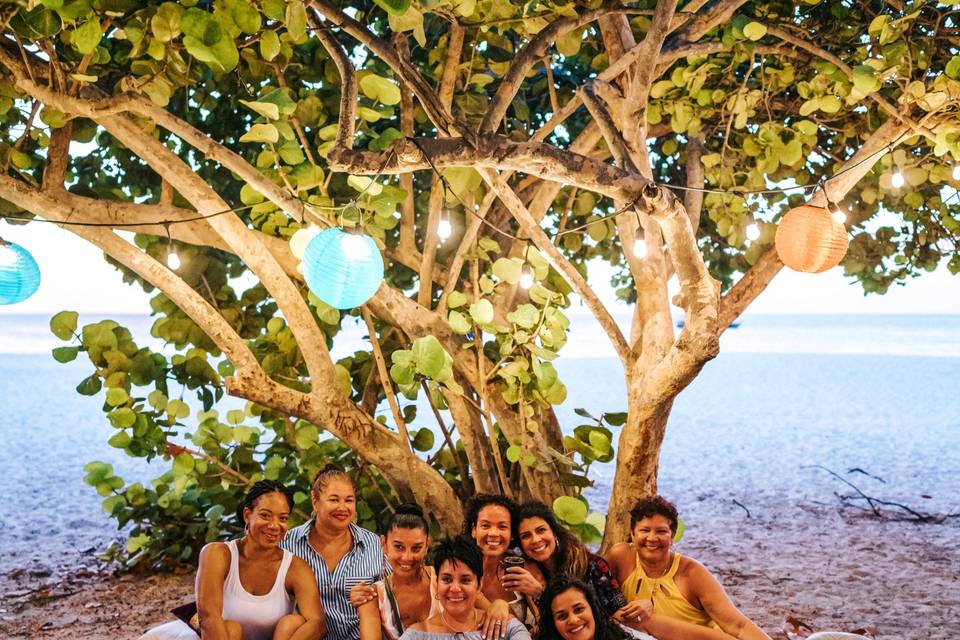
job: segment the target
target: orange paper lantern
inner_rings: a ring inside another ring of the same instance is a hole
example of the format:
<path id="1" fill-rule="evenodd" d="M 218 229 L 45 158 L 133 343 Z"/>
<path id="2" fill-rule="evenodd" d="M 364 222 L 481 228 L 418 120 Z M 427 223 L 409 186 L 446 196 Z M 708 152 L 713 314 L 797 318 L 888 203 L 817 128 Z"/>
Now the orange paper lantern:
<path id="1" fill-rule="evenodd" d="M 785 265 L 796 271 L 811 273 L 820 273 L 838 265 L 845 255 L 848 245 L 848 235 L 844 225 L 835 221 L 827 209 L 808 205 L 804 205 L 791 209 L 781 220 L 776 231 L 775 244 L 779 257 Z"/>

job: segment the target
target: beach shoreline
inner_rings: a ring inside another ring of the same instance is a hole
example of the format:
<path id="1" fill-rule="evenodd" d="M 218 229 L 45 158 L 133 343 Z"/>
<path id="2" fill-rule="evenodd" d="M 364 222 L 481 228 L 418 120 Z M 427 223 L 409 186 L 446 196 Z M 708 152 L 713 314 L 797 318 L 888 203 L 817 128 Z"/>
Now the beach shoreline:
<path id="1" fill-rule="evenodd" d="M 877 639 L 951 638 L 960 608 L 960 517 L 950 517 L 938 523 L 917 523 L 890 512 L 882 519 L 854 507 L 828 501 L 786 504 L 766 498 L 747 499 L 750 513 L 729 499 L 707 499 L 687 506 L 682 514 L 689 528 L 676 550 L 701 562 L 718 576 L 736 604 L 775 640 L 785 639 L 782 629 L 786 616 L 798 618 L 818 630 L 870 629 Z M 193 572 L 158 574 L 114 574 L 97 560 L 93 550 L 61 552 L 56 569 L 48 574 L 25 567 L 2 572 L 0 592 L 5 594 L 0 621 L 0 638 L 84 638 L 88 640 L 135 638 L 151 626 L 170 619 L 169 609 L 192 599 Z"/>

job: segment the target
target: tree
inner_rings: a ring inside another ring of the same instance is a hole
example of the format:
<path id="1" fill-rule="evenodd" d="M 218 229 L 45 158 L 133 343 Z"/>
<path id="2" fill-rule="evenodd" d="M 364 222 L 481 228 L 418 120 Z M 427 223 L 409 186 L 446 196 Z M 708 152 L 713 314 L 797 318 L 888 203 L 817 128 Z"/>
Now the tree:
<path id="1" fill-rule="evenodd" d="M 77 389 L 92 396 L 106 387 L 104 411 L 116 431 L 109 443 L 138 457 L 170 456 L 173 467 L 150 487 L 124 484 L 105 463 L 88 464 L 88 476 L 119 523 L 136 522 L 127 553 L 158 562 L 190 558 L 199 539 L 217 537 L 223 514 L 236 506 L 233 488 L 261 475 L 299 483 L 298 504 L 306 502 L 304 478 L 333 457 L 348 463 L 362 482 L 361 518 L 369 519 L 393 499 L 416 499 L 451 530 L 461 523 L 459 500 L 478 490 L 546 500 L 584 537 L 597 536 L 600 523 L 579 496 L 591 460 L 616 458 L 616 479 L 607 512 L 605 543 L 625 538 L 630 502 L 655 491 L 659 451 L 674 399 L 718 353 L 719 337 L 783 267 L 772 245 L 775 222 L 791 205 L 843 203 L 852 237 L 843 268 L 869 292 L 881 292 L 945 261 L 959 272 L 958 220 L 943 197 L 960 151 L 956 109 L 960 72 L 956 15 L 931 3 L 725 0 L 676 2 L 407 0 L 338 3 L 313 0 L 42 0 L 3 6 L 0 89 L 0 205 L 8 220 L 53 220 L 101 248 L 131 282 L 155 290 L 153 334 L 176 347 L 172 358 L 138 346 L 129 331 L 109 320 L 77 330 L 77 315 L 64 311 L 50 322 L 55 334 L 76 344 L 54 350 L 61 362 L 86 352 L 96 370 Z M 562 352 L 571 294 L 585 302 L 617 351 L 627 384 L 626 414 L 611 412 L 565 436 L 553 410 L 567 395 L 551 361 Z M 306 224 L 359 229 L 377 239 L 386 259 L 386 280 L 366 306 L 343 314 L 306 291 L 296 254 Z M 586 262 L 610 261 L 621 298 L 637 304 L 626 336 L 585 280 Z M 370 348 L 335 362 L 329 352 L 347 315 L 360 315 L 369 330 Z M 444 443 L 436 450 L 430 429 L 410 430 L 416 405 L 401 406 L 398 397 L 429 396 Z M 666 285 L 676 275 L 685 324 L 675 336 Z M 246 411 L 213 412 L 224 393 L 249 401 Z M 183 392 L 194 391 L 204 410 L 192 416 Z M 177 271 L 163 264 L 172 249 L 183 258 Z M 390 404 L 390 420 L 373 417 L 383 398 Z M 438 235 L 439 223 L 453 222 L 453 238 Z M 746 228 L 757 223 L 760 240 L 746 242 Z M 881 205 L 898 223 L 877 222 Z M 529 289 L 519 286 L 524 270 L 536 280 Z M 906 177 L 906 188 L 891 186 L 896 171 Z M 133 244 L 115 231 L 136 231 Z"/>

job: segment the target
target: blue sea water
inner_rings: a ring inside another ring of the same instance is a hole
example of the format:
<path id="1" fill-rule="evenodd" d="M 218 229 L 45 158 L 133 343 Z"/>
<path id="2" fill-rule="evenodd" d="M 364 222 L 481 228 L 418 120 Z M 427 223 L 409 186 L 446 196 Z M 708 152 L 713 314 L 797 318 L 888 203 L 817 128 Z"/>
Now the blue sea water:
<path id="1" fill-rule="evenodd" d="M 960 512 L 960 496 L 955 489 L 960 467 L 960 316 L 746 316 L 740 328 L 725 332 L 721 353 L 676 400 L 661 456 L 660 491 L 682 504 L 714 499 L 750 503 L 770 500 L 836 502 L 832 493 L 846 488 L 818 465 L 834 470 L 875 495 L 938 513 Z M 100 497 L 83 482 L 83 464 L 96 458 L 113 464 L 117 474 L 129 481 L 147 481 L 161 471 L 105 445 L 112 432 L 101 411 L 102 397 L 80 397 L 73 388 L 92 371 L 89 362 L 55 363 L 48 350 L 60 343 L 49 333 L 47 317 L 0 315 L 0 436 L 6 446 L 0 448 L 0 494 L 9 498 L 0 502 L 0 551 L 16 553 L 22 563 L 56 562 L 56 553 L 104 546 L 117 532 L 100 508 Z M 585 421 L 572 411 L 579 406 L 595 414 L 626 409 L 622 371 L 599 333 L 576 320 L 568 355 L 557 360 L 558 371 L 568 387 L 568 400 L 558 413 L 567 431 Z M 612 467 L 594 469 L 596 486 L 587 492 L 595 508 L 603 510 L 612 480 Z M 117 319 L 131 328 L 137 341 L 149 343 L 149 317 L 132 316 Z M 346 340 L 362 345 L 362 328 L 348 326 Z M 885 481 L 845 472 L 857 467 Z"/>

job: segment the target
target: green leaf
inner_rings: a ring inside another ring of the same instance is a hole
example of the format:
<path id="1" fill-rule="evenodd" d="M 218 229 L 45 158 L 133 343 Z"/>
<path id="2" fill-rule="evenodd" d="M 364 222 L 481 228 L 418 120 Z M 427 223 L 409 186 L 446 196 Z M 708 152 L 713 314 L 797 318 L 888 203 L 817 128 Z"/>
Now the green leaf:
<path id="1" fill-rule="evenodd" d="M 106 400 L 107 405 L 113 407 L 117 407 L 126 403 L 129 399 L 129 395 L 124 388 L 112 388 L 107 391 Z"/>
<path id="2" fill-rule="evenodd" d="M 250 128 L 238 141 L 243 142 L 276 143 L 279 139 L 279 133 L 277 127 L 272 124 L 253 124 Z"/>
<path id="3" fill-rule="evenodd" d="M 83 380 L 76 388 L 77 392 L 82 395 L 91 396 L 96 395 L 101 389 L 103 387 L 100 379 L 95 373 L 89 377 Z"/>
<path id="4" fill-rule="evenodd" d="M 518 445 L 512 445 L 508 447 L 506 453 L 506 457 L 510 462 L 515 463 L 519 461 L 522 452 L 522 448 Z"/>
<path id="5" fill-rule="evenodd" d="M 319 432 L 318 428 L 314 425 L 306 423 L 297 430 L 295 439 L 298 447 L 304 450 L 308 449 L 313 446 L 318 442 Z"/>
<path id="6" fill-rule="evenodd" d="M 281 47 L 279 37 L 275 31 L 267 30 L 262 33 L 259 45 L 261 55 L 266 61 L 271 61 L 280 53 Z"/>
<path id="7" fill-rule="evenodd" d="M 945 72 L 948 77 L 955 80 L 960 80 L 960 56 L 955 56 L 945 65 Z"/>
<path id="8" fill-rule="evenodd" d="M 231 12 L 231 16 L 236 24 L 242 32 L 251 35 L 256 34 L 260 29 L 262 23 L 260 13 L 254 4 L 248 0 L 234 0 Z"/>
<path id="9" fill-rule="evenodd" d="M 826 113 L 835 113 L 839 111 L 842 105 L 840 99 L 832 95 L 826 95 L 819 98 L 817 103 L 820 110 Z"/>
<path id="10" fill-rule="evenodd" d="M 427 335 L 414 340 L 411 350 L 416 364 L 416 371 L 422 375 L 431 378 L 435 378 L 442 370 L 444 366 L 446 353 L 437 338 L 431 335 Z"/>
<path id="11" fill-rule="evenodd" d="M 338 385 L 343 394 L 348 397 L 351 395 L 352 387 L 352 383 L 350 373 L 348 369 L 342 365 L 337 364 L 335 368 L 335 374 Z"/>
<path id="12" fill-rule="evenodd" d="M 349 175 L 347 178 L 347 184 L 359 193 L 375 197 L 380 195 L 383 191 L 383 186 L 375 180 L 366 176 L 361 176 Z"/>
<path id="13" fill-rule="evenodd" d="M 385 78 L 372 73 L 364 76 L 359 82 L 360 88 L 366 96 L 372 100 L 378 101 L 386 105 L 395 105 L 399 103 L 401 99 L 401 93 L 399 88 L 396 84 Z"/>
<path id="14" fill-rule="evenodd" d="M 70 42 L 73 47 L 82 54 L 86 55 L 95 51 L 102 37 L 101 25 L 98 19 L 93 18 L 83 23 L 72 32 Z"/>
<path id="15" fill-rule="evenodd" d="M 61 311 L 52 317 L 50 321 L 50 327 L 53 334 L 63 341 L 67 341 L 73 338 L 77 328 L 78 313 L 74 311 Z"/>
<path id="16" fill-rule="evenodd" d="M 556 40 L 556 46 L 558 53 L 564 56 L 571 56 L 576 55 L 579 51 L 581 46 L 583 33 L 581 29 L 574 29 Z"/>
<path id="17" fill-rule="evenodd" d="M 877 91 L 880 87 L 882 82 L 879 74 L 876 69 L 868 65 L 859 65 L 853 68 L 853 83 L 856 88 L 864 94 L 869 94 Z"/>
<path id="18" fill-rule="evenodd" d="M 743 33 L 746 38 L 752 41 L 756 41 L 759 40 L 765 36 L 767 32 L 767 27 L 759 22 L 751 22 L 743 27 Z"/>
<path id="19" fill-rule="evenodd" d="M 415 450 L 423 452 L 429 451 L 434 447 L 435 439 L 434 433 L 429 428 L 420 428 L 417 432 L 412 440 L 412 445 Z"/>
<path id="20" fill-rule="evenodd" d="M 150 26 L 153 34 L 157 39 L 163 43 L 170 42 L 180 35 L 181 31 L 181 19 L 183 12 L 183 8 L 178 4 L 174 2 L 163 2 L 151 19 Z"/>
<path id="21" fill-rule="evenodd" d="M 291 40 L 295 44 L 301 44 L 307 41 L 307 19 L 306 10 L 304 4 L 301 0 L 289 0 L 286 8 L 285 19 L 288 34 Z"/>
<path id="22" fill-rule="evenodd" d="M 582 524 L 585 520 L 589 510 L 582 500 L 571 496 L 560 496 L 553 501 L 553 511 L 561 520 L 569 524 L 576 525 Z"/>
<path id="23" fill-rule="evenodd" d="M 448 319 L 449 322 L 453 331 L 463 336 L 471 330 L 471 326 L 470 322 L 463 313 L 454 310 L 449 312 Z"/>
<path id="24" fill-rule="evenodd" d="M 454 290 L 449 295 L 447 299 L 447 307 L 450 309 L 455 309 L 461 306 L 467 302 L 467 298 L 465 294 Z"/>
<path id="25" fill-rule="evenodd" d="M 490 324 L 494 318 L 494 311 L 493 306 L 489 300 L 482 299 L 477 302 L 470 305 L 469 310 L 471 316 L 476 324 L 483 325 Z"/>
<path id="26" fill-rule="evenodd" d="M 107 441 L 110 446 L 120 449 L 123 449 L 129 446 L 132 441 L 132 439 L 126 431 L 118 431 L 112 436 Z"/>
<path id="27" fill-rule="evenodd" d="M 269 119 L 276 120 L 280 119 L 280 111 L 278 105 L 266 102 L 250 101 L 240 99 L 239 102 L 264 117 Z"/>
<path id="28" fill-rule="evenodd" d="M 57 347 L 52 350 L 52 354 L 55 360 L 60 363 L 66 363 L 74 360 L 78 356 L 79 347 Z"/>
<path id="29" fill-rule="evenodd" d="M 494 263 L 492 268 L 493 274 L 501 280 L 506 282 L 512 285 L 516 285 L 520 280 L 522 273 L 522 262 L 512 258 L 498 258 Z"/>
<path id="30" fill-rule="evenodd" d="M 107 414 L 108 419 L 113 427 L 120 429 L 132 427 L 136 423 L 137 415 L 131 408 L 123 407 L 114 410 Z"/>
<path id="31" fill-rule="evenodd" d="M 682 518 L 678 517 L 677 530 L 673 538 L 673 542 L 679 542 L 683 538 L 685 531 L 685 524 Z"/>
<path id="32" fill-rule="evenodd" d="M 374 0 L 375 3 L 386 11 L 390 15 L 399 17 L 405 15 L 411 4 L 411 0 Z"/>
<path id="33" fill-rule="evenodd" d="M 172 468 L 175 475 L 181 476 L 191 472 L 195 466 L 195 461 L 193 457 L 186 453 L 182 453 L 177 455 L 173 462 Z"/>

